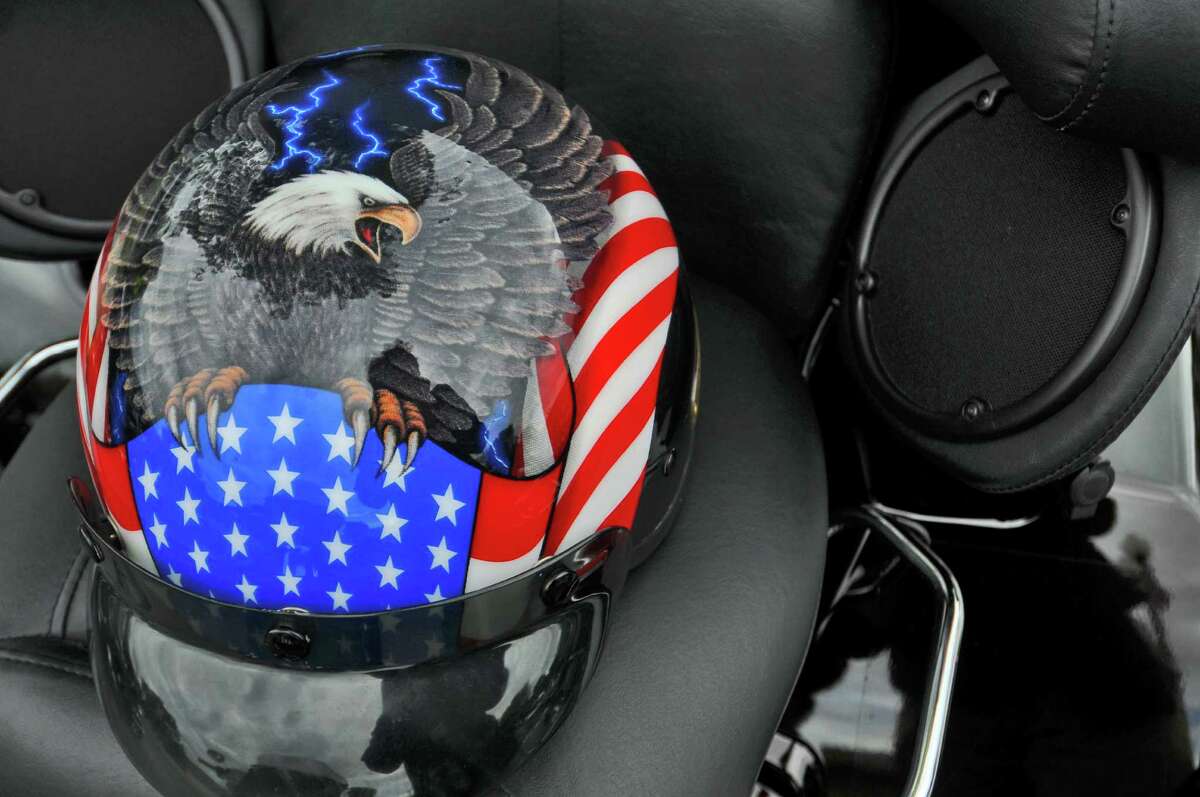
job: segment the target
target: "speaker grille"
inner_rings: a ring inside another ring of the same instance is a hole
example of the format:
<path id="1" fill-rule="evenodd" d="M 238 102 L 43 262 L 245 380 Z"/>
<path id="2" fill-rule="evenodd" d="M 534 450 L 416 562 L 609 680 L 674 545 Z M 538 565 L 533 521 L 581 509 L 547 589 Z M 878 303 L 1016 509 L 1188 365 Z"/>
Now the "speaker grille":
<path id="1" fill-rule="evenodd" d="M 899 393 L 927 412 L 957 415 L 968 399 L 981 399 L 994 410 L 1020 403 L 1060 372 L 1090 337 L 1107 305 L 1122 266 L 1126 239 L 1109 219 L 1127 191 L 1121 150 L 1056 132 L 1036 119 L 1015 96 L 1005 93 L 986 115 L 967 108 L 953 117 L 919 148 L 904 168 L 885 202 L 871 245 L 868 267 L 877 278 L 867 312 L 873 345 L 880 366 Z"/>

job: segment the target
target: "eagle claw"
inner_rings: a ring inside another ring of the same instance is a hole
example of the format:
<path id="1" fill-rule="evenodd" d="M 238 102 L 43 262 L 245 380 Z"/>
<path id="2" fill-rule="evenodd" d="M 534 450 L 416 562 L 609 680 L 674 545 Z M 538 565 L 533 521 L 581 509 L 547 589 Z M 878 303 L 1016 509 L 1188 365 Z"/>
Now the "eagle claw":
<path id="1" fill-rule="evenodd" d="M 180 413 L 182 412 L 193 447 L 199 452 L 199 415 L 202 401 L 206 412 L 206 429 L 210 446 L 219 459 L 219 447 L 217 441 L 217 426 L 219 413 L 231 406 L 237 391 L 247 376 L 246 371 L 236 365 L 218 369 L 208 368 L 178 382 L 169 393 L 164 409 L 164 413 L 170 431 L 180 445 L 187 449 L 180 426 Z"/>
<path id="2" fill-rule="evenodd" d="M 383 443 L 383 454 L 380 464 L 380 474 L 389 466 L 397 450 L 399 441 L 403 438 L 406 446 L 404 463 L 401 469 L 401 475 L 410 469 L 420 446 L 426 436 L 425 419 L 418 406 L 412 402 L 399 399 L 392 391 L 385 389 L 375 390 L 376 429 Z"/>

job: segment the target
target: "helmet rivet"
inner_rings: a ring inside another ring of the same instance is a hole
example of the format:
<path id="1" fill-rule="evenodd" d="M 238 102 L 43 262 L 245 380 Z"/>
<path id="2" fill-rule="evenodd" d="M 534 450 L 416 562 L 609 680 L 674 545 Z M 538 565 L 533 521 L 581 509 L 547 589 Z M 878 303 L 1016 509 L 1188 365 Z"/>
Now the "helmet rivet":
<path id="1" fill-rule="evenodd" d="M 1131 209 L 1127 203 L 1122 202 L 1115 206 L 1111 214 L 1111 223 L 1117 227 L 1124 227 L 1129 221 L 1131 217 Z"/>
<path id="2" fill-rule="evenodd" d="M 552 607 L 565 603 L 578 582 L 578 576 L 571 570 L 562 570 L 547 579 L 542 588 L 542 597 L 545 604 Z"/>
<path id="3" fill-rule="evenodd" d="M 985 114 L 991 111 L 994 107 L 996 96 L 996 92 L 986 89 L 979 92 L 975 99 L 974 106 L 977 111 Z"/>
<path id="4" fill-rule="evenodd" d="M 17 199 L 22 205 L 31 206 L 38 204 L 39 198 L 38 193 L 33 189 L 23 189 L 17 193 Z"/>
<path id="5" fill-rule="evenodd" d="M 266 637 L 267 646 L 276 657 L 286 660 L 300 660 L 307 656 L 311 648 L 311 639 L 308 635 L 289 626 L 281 625 L 273 628 L 267 632 Z"/>

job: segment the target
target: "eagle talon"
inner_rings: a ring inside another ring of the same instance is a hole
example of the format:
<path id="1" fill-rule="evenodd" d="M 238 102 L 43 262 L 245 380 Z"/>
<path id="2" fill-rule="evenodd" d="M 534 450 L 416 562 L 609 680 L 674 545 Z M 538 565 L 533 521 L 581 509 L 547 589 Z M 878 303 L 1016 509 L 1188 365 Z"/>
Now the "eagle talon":
<path id="1" fill-rule="evenodd" d="M 164 409 L 164 413 L 169 429 L 176 440 L 184 449 L 189 447 L 183 436 L 180 416 L 181 412 L 190 438 L 191 448 L 200 454 L 199 415 L 203 406 L 206 416 L 206 432 L 212 450 L 219 458 L 218 431 L 218 414 L 232 405 L 236 392 L 246 377 L 245 369 L 234 366 L 219 369 L 203 369 L 192 376 L 178 382 L 169 393 Z"/>
<path id="2" fill-rule="evenodd" d="M 420 409 L 413 402 L 400 400 L 392 391 L 385 389 L 375 390 L 374 404 L 376 417 L 376 429 L 383 444 L 383 454 L 380 464 L 379 474 L 383 473 L 391 463 L 396 453 L 400 440 L 404 439 L 406 447 L 404 462 L 400 472 L 404 474 L 411 468 L 419 448 L 425 437 L 425 422 Z"/>

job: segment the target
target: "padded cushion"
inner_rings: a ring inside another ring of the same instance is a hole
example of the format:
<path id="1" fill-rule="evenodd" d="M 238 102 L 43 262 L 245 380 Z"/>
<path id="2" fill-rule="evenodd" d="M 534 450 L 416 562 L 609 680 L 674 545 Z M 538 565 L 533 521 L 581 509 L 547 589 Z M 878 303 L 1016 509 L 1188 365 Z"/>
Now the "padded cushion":
<path id="1" fill-rule="evenodd" d="M 704 368 L 700 397 L 702 409 L 689 486 L 676 528 L 652 558 L 629 578 L 598 673 L 564 728 L 506 787 L 511 794 L 747 794 L 803 659 L 814 619 L 823 566 L 827 517 L 823 460 L 816 421 L 787 346 L 762 316 L 718 288 L 693 280 Z M 63 479 L 71 473 L 83 473 L 72 390 L 56 398 L 0 479 L 5 555 L 0 558 L 0 636 L 21 638 L 0 641 L 0 794 L 141 794 L 148 789 L 119 750 L 102 717 L 77 640 L 83 638 L 80 579 L 79 537 Z"/>
<path id="2" fill-rule="evenodd" d="M 348 0 L 336 4 L 303 0 L 267 0 L 272 34 L 280 61 L 358 45 L 386 42 L 424 43 L 470 50 L 503 59 L 557 85 L 615 133 L 638 159 L 670 214 L 689 268 L 750 299 L 790 335 L 808 332 L 818 309 L 823 309 L 832 256 L 875 130 L 888 56 L 889 4 L 865 0 L 636 0 L 598 5 L 580 0 L 538 0 L 516 3 L 499 0 L 460 0 L 452 4 L 398 4 L 385 0 Z"/>
<path id="3" fill-rule="evenodd" d="M 1200 115 L 1194 99 L 1200 94 L 1200 70 L 1195 70 L 1196 43 L 1200 38 L 1200 6 L 1192 0 L 1155 0 L 1151 2 L 1128 0 L 933 0 L 981 43 L 1012 81 L 1029 106 L 1054 127 L 1144 150 L 1161 152 L 1194 159 L 1200 152 Z"/>

